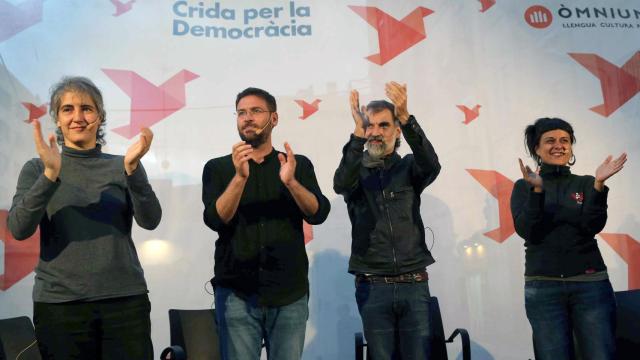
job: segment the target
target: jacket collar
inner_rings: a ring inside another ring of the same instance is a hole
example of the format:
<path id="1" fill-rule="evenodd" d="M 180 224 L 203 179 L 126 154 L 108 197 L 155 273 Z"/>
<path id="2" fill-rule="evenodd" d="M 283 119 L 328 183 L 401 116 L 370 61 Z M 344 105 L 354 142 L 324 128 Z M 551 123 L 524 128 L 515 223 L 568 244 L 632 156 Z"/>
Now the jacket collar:
<path id="1" fill-rule="evenodd" d="M 555 165 L 551 165 L 543 163 L 540 168 L 540 173 L 539 171 L 540 176 L 544 177 L 565 176 L 571 174 L 570 168 L 569 166 Z"/>

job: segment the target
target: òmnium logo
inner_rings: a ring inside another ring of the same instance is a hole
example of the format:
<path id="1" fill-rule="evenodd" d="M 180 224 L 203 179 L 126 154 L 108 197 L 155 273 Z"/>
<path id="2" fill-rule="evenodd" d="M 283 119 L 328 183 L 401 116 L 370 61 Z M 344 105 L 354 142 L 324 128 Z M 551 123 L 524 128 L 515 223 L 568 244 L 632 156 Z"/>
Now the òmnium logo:
<path id="1" fill-rule="evenodd" d="M 526 22 L 531 26 L 538 29 L 542 29 L 548 27 L 552 22 L 553 17 L 551 11 L 546 8 L 545 6 L 535 5 L 528 8 L 525 12 L 524 17 Z"/>
<path id="2" fill-rule="evenodd" d="M 524 18 L 527 23 L 534 28 L 541 29 L 548 27 L 551 23 L 553 18 L 552 13 L 555 12 L 560 23 L 563 29 L 603 28 L 621 30 L 636 30 L 640 29 L 640 7 L 636 8 L 614 7 L 604 5 L 600 6 L 568 7 L 561 3 L 557 9 L 550 10 L 544 6 L 536 5 L 530 7 L 525 11 Z"/>

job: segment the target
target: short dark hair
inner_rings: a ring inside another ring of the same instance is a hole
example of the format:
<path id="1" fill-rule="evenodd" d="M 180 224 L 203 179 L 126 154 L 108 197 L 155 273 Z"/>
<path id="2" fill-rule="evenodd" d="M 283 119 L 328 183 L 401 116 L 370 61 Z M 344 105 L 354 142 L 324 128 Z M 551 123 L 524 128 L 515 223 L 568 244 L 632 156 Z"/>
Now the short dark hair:
<path id="1" fill-rule="evenodd" d="M 267 105 L 269 111 L 273 112 L 277 111 L 277 106 L 276 102 L 275 97 L 268 92 L 262 89 L 251 87 L 249 87 L 237 94 L 235 105 L 237 109 L 238 104 L 242 98 L 249 96 L 256 96 L 266 101 Z"/>
<path id="2" fill-rule="evenodd" d="M 530 155 L 536 162 L 540 163 L 540 158 L 536 153 L 536 149 L 539 144 L 542 135 L 546 132 L 554 130 L 562 130 L 567 132 L 570 136 L 571 143 L 574 144 L 576 140 L 571 124 L 564 120 L 559 118 L 550 118 L 546 117 L 537 119 L 533 124 L 527 126 L 524 133 L 525 143 L 527 149 Z"/>
<path id="3" fill-rule="evenodd" d="M 106 122 L 106 112 L 104 108 L 103 98 L 101 92 L 95 84 L 89 79 L 85 77 L 75 76 L 65 76 L 60 81 L 53 85 L 50 91 L 51 93 L 49 113 L 55 124 L 57 124 L 58 118 L 58 113 L 64 94 L 72 92 L 89 96 L 95 104 L 99 119 L 101 122 L 96 135 L 96 142 L 102 145 L 106 144 L 104 129 Z M 57 141 L 59 145 L 64 145 L 64 138 L 61 129 L 57 126 L 56 133 Z"/>
<path id="4" fill-rule="evenodd" d="M 366 107 L 366 111 L 369 111 L 374 114 L 378 113 L 385 110 L 389 110 L 392 115 L 395 125 L 398 126 L 400 125 L 399 119 L 395 115 L 395 106 L 388 101 L 384 100 L 374 100 L 370 102 Z"/>
<path id="5" fill-rule="evenodd" d="M 366 107 L 366 111 L 376 114 L 385 110 L 389 110 L 392 116 L 395 126 L 401 126 L 399 119 L 395 116 L 395 106 L 388 101 L 384 100 L 374 100 L 369 102 Z M 401 141 L 400 137 L 397 137 L 394 144 L 394 150 L 400 147 Z M 369 126 L 366 123 L 365 126 Z"/>

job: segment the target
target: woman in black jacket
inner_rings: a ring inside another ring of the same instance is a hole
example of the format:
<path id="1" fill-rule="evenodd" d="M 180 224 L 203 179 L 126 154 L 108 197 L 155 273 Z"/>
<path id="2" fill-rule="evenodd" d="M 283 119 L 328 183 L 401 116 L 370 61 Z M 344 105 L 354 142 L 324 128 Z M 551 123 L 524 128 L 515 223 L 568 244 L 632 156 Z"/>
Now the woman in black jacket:
<path id="1" fill-rule="evenodd" d="M 605 226 L 607 218 L 607 200 L 608 188 L 603 184 L 607 179 L 621 170 L 626 160 L 625 152 L 614 161 L 610 155 L 595 171 L 595 176 L 571 174 L 569 166 L 575 163 L 572 146 L 575 142 L 573 129 L 568 122 L 555 118 L 541 118 L 525 129 L 525 140 L 529 153 L 538 164 L 538 171 L 534 172 L 519 160 L 523 178 L 516 182 L 511 196 L 511 208 L 517 233 L 525 240 L 526 263 L 525 268 L 525 307 L 533 332 L 534 351 L 538 360 L 551 359 L 558 360 L 574 358 L 577 352 L 585 359 L 615 359 L 615 302 L 613 290 L 595 237 Z"/>

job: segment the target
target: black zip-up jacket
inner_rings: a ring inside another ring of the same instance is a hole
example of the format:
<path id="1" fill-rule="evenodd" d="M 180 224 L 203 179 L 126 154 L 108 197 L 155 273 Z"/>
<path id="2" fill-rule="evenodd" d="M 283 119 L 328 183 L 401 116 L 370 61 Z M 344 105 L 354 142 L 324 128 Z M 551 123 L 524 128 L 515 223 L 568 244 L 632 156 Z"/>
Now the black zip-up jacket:
<path id="1" fill-rule="evenodd" d="M 373 168 L 365 167 L 362 162 L 365 139 L 351 135 L 349 142 L 343 147 L 343 156 L 334 176 L 334 191 L 344 196 L 352 226 L 352 251 L 349 263 L 349 273 L 364 273 L 382 275 L 396 275 L 422 269 L 435 262 L 426 245 L 424 227 L 420 213 L 420 195 L 425 188 L 435 180 L 441 168 L 435 151 L 414 117 L 411 115 L 406 125 L 401 125 L 403 135 L 414 154 L 401 157 L 395 152 L 384 160 L 384 168 Z"/>
<path id="2" fill-rule="evenodd" d="M 604 228 L 607 218 L 607 202 L 608 186 L 601 193 L 594 189 L 594 177 L 571 174 L 568 167 L 543 164 L 540 171 L 543 181 L 544 191 L 536 194 L 530 185 L 522 178 L 515 183 L 511 198 L 511 208 L 516 231 L 525 241 L 525 276 L 567 277 L 607 270 L 594 237 Z"/>

